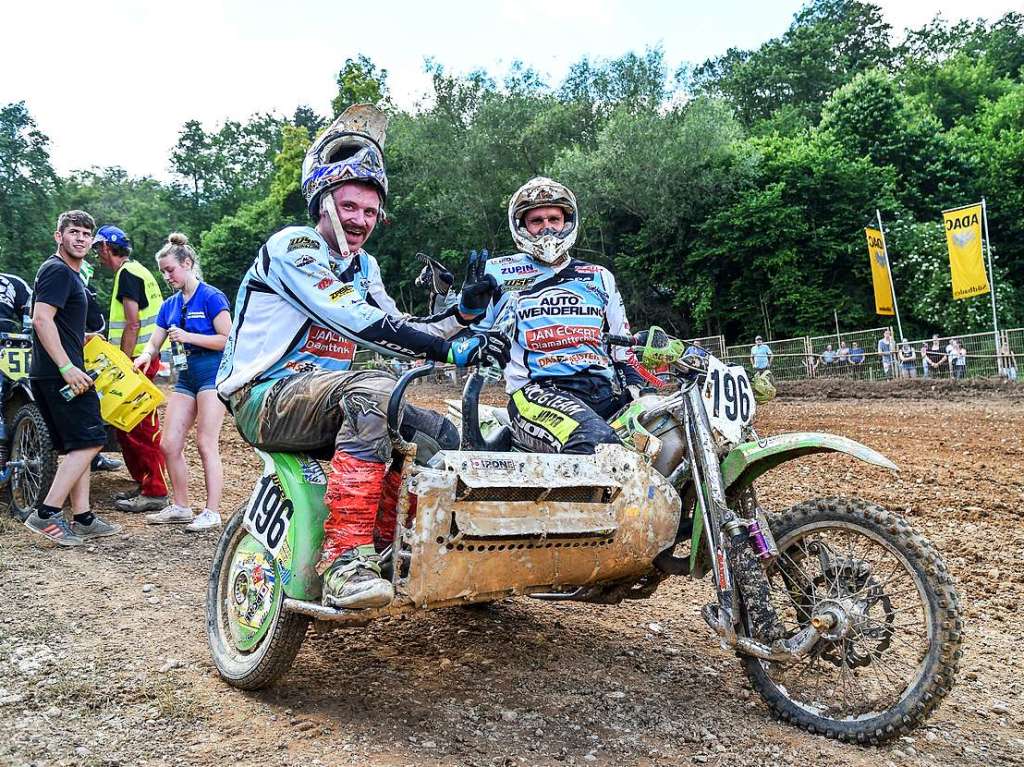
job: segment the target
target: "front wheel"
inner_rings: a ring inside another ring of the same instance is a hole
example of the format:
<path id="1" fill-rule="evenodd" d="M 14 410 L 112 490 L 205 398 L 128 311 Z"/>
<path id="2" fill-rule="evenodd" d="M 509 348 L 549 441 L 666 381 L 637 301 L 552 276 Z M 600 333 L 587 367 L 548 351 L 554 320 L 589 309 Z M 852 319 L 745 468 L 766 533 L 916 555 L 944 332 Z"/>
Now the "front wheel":
<path id="1" fill-rule="evenodd" d="M 826 611 L 835 617 L 835 623 L 802 660 L 787 665 L 746 656 L 743 661 L 752 684 L 776 715 L 812 732 L 847 741 L 877 744 L 905 735 L 925 720 L 951 690 L 961 655 L 962 622 L 958 596 L 948 569 L 932 545 L 897 515 L 859 499 L 829 498 L 800 503 L 769 521 L 781 554 L 767 573 L 774 606 L 788 637 L 807 625 L 812 616 Z"/>
<path id="2" fill-rule="evenodd" d="M 30 402 L 19 408 L 11 422 L 10 462 L 21 462 L 21 467 L 15 469 L 9 483 L 9 501 L 11 513 L 23 522 L 45 498 L 49 490 L 58 466 L 58 456 L 46 423 L 36 404 Z"/>
<path id="3" fill-rule="evenodd" d="M 309 623 L 309 617 L 283 611 L 284 591 L 280 568 L 268 551 L 242 528 L 244 505 L 232 517 L 225 527 L 214 555 L 207 591 L 207 631 L 210 648 L 220 676 L 231 685 L 243 689 L 258 689 L 269 685 L 289 669 L 301 646 Z"/>

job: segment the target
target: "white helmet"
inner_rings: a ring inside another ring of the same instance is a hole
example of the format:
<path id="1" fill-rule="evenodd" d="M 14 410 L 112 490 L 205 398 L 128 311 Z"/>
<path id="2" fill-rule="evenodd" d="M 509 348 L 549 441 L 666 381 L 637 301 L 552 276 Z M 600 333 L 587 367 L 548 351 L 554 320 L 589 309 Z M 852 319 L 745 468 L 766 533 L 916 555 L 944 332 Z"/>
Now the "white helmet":
<path id="1" fill-rule="evenodd" d="M 555 264 L 563 259 L 576 241 L 578 230 L 577 202 L 573 194 L 567 187 L 546 177 L 535 177 L 522 186 L 510 199 L 508 210 L 508 223 L 515 244 L 523 252 L 546 264 Z M 535 236 L 528 233 L 523 220 L 527 211 L 540 207 L 559 207 L 565 212 L 565 224 L 560 232 L 544 229 Z"/>

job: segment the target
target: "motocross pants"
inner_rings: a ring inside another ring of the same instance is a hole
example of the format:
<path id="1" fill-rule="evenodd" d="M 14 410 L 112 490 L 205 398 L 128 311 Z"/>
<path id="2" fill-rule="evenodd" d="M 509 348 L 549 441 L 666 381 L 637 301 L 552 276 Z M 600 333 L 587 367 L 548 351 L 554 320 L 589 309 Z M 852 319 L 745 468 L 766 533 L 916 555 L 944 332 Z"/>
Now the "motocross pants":
<path id="1" fill-rule="evenodd" d="M 618 392 L 609 380 L 596 376 L 575 376 L 571 378 L 547 378 L 531 381 L 513 393 L 508 408 L 514 444 L 531 452 L 584 454 L 593 454 L 598 444 L 621 444 L 621 440 L 607 423 L 608 419 L 628 403 L 628 396 Z"/>
<path id="2" fill-rule="evenodd" d="M 268 451 L 299 452 L 316 451 L 333 446 L 334 455 L 330 465 L 324 501 L 329 513 L 324 523 L 325 537 L 318 571 L 322 573 L 340 556 L 357 546 L 389 541 L 393 534 L 399 465 L 388 472 L 386 464 L 392 457 L 392 444 L 387 431 L 386 408 L 396 380 L 388 372 L 356 371 L 303 373 L 241 389 L 230 400 L 240 434 L 253 446 Z M 439 449 L 458 448 L 458 430 L 441 415 L 407 404 L 400 420 L 400 431 L 404 439 L 418 443 L 418 460 L 426 461 Z"/>

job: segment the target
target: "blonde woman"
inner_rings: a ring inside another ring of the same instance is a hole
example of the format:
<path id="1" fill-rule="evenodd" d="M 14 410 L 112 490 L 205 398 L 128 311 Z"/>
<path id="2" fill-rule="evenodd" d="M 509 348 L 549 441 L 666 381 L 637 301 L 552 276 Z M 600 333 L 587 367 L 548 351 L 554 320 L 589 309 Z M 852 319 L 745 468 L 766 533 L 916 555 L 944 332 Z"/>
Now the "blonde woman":
<path id="1" fill-rule="evenodd" d="M 182 354 L 174 355 L 178 370 L 177 381 L 169 397 L 164 419 L 162 446 L 173 488 L 173 503 L 158 512 L 146 515 L 146 522 L 152 524 L 188 523 L 186 530 L 196 532 L 219 527 L 221 523 L 219 510 L 223 487 L 223 472 L 219 449 L 219 435 L 226 410 L 217 395 L 215 380 L 224 347 L 231 329 L 231 320 L 226 295 L 200 280 L 197 255 L 183 234 L 173 233 L 156 257 L 158 268 L 175 293 L 163 302 L 158 315 L 156 328 L 144 351 L 134 361 L 135 368 L 144 369 L 158 353 L 165 339 L 171 339 L 173 352 L 180 348 Z M 197 445 L 205 476 L 206 506 L 198 516 L 194 516 L 190 502 L 188 469 L 183 452 L 185 439 L 195 424 Z"/>

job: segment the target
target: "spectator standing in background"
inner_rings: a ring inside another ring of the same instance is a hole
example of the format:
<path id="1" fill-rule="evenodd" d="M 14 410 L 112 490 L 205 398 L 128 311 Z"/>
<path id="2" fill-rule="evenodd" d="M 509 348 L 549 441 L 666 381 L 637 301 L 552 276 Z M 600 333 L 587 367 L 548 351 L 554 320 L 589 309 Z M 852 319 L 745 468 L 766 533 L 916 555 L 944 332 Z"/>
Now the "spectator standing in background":
<path id="1" fill-rule="evenodd" d="M 177 291 L 160 306 L 153 335 L 134 363 L 137 369 L 147 369 L 154 360 L 159 360 L 159 350 L 166 337 L 183 346 L 187 367 L 179 370 L 176 385 L 169 397 L 165 415 L 162 449 L 171 476 L 173 503 L 160 511 L 146 515 L 146 522 L 152 524 L 189 523 L 185 529 L 194 533 L 221 526 L 219 510 L 223 488 L 223 472 L 219 449 L 219 437 L 226 409 L 216 393 L 216 376 L 231 326 L 228 300 L 223 292 L 199 280 L 198 257 L 183 234 L 173 233 L 157 255 L 157 265 L 171 288 Z M 205 476 L 206 505 L 201 514 L 194 518 L 190 503 L 188 469 L 183 452 L 186 437 L 194 424 L 196 428 L 196 441 Z"/>
<path id="2" fill-rule="evenodd" d="M 74 210 L 60 214 L 55 235 L 58 251 L 41 265 L 36 277 L 32 315 L 33 341 L 30 382 L 34 398 L 57 450 L 64 455 L 44 500 L 24 522 L 27 528 L 62 546 L 82 545 L 84 539 L 115 534 L 119 530 L 92 514 L 89 503 L 90 464 L 106 441 L 106 429 L 100 415 L 99 399 L 90 376 L 84 370 L 84 341 L 88 303 L 85 287 L 78 274 L 82 263 L 89 251 L 95 221 L 86 212 Z M 70 495 L 73 517 L 71 526 L 65 520 L 62 509 Z M 70 388 L 73 398 L 67 401 L 60 392 L 66 386 Z"/>
<path id="3" fill-rule="evenodd" d="M 859 344 L 859 342 L 854 341 L 849 353 L 849 360 L 851 365 L 858 369 L 865 363 L 865 351 Z"/>
<path id="4" fill-rule="evenodd" d="M 883 334 L 883 336 L 878 342 L 877 349 L 882 363 L 884 378 L 895 378 L 894 353 L 894 344 L 890 330 L 886 329 Z"/>
<path id="5" fill-rule="evenodd" d="M 942 370 L 948 367 L 948 359 L 946 351 L 940 347 L 940 342 L 938 334 L 933 335 L 931 346 L 927 348 L 926 352 L 928 363 L 928 369 L 930 377 L 934 377 L 941 374 Z"/>
<path id="6" fill-rule="evenodd" d="M 106 225 L 97 230 L 93 245 L 102 263 L 114 273 L 109 322 L 109 340 L 130 358 L 142 353 L 156 326 L 156 319 L 162 300 L 162 294 L 152 273 L 139 262 L 131 258 L 132 250 L 131 242 L 125 233 L 116 226 Z M 137 493 L 128 492 L 115 499 L 115 508 L 125 512 L 140 512 L 163 509 L 167 502 L 166 464 L 160 448 L 160 428 L 158 412 L 154 410 L 130 432 L 116 431 L 128 471 L 139 486 Z M 159 370 L 159 354 L 142 372 L 152 380 Z"/>
<path id="7" fill-rule="evenodd" d="M 955 343 L 955 355 L 952 363 L 953 377 L 959 380 L 963 380 L 966 376 L 967 358 L 966 348 L 957 340 Z"/>
<path id="8" fill-rule="evenodd" d="M 832 344 L 827 344 L 826 348 L 821 354 L 819 358 L 819 367 L 823 370 L 823 375 L 827 376 L 831 370 L 836 357 Z"/>
<path id="9" fill-rule="evenodd" d="M 922 342 L 920 349 L 920 356 L 922 363 L 922 373 L 924 378 L 929 378 L 929 364 L 927 352 L 928 352 L 928 346 L 926 342 Z"/>
<path id="10" fill-rule="evenodd" d="M 917 373 L 915 359 L 916 353 L 908 340 L 904 337 L 898 350 L 898 357 L 903 377 L 908 378 L 917 378 Z"/>
<path id="11" fill-rule="evenodd" d="M 947 360 L 947 365 L 950 379 L 955 378 L 955 360 L 957 356 L 958 343 L 957 339 L 951 338 L 945 347 L 945 352 Z"/>
<path id="12" fill-rule="evenodd" d="M 1001 346 L 999 355 L 998 364 L 1000 375 L 1005 376 L 1008 381 L 1013 382 L 1017 381 L 1017 369 L 1015 356 L 1007 341 L 1004 341 Z"/>
<path id="13" fill-rule="evenodd" d="M 837 363 L 839 372 L 846 373 L 849 368 L 849 358 L 850 350 L 845 340 L 841 340 L 837 352 Z"/>
<path id="14" fill-rule="evenodd" d="M 768 345 L 763 343 L 763 338 L 759 335 L 755 337 L 755 345 L 750 348 L 750 361 L 755 373 L 764 371 L 770 369 L 773 356 L 773 352 Z"/>

